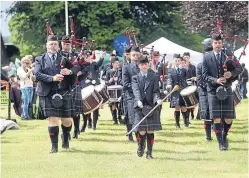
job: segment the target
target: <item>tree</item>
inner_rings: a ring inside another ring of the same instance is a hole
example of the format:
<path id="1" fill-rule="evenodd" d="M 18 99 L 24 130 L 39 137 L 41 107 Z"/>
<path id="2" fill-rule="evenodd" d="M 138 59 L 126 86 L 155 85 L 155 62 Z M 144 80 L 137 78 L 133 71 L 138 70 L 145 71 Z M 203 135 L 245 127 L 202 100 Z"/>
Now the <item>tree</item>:
<path id="1" fill-rule="evenodd" d="M 247 37 L 248 27 L 248 2 L 246 1 L 190 1 L 182 2 L 181 11 L 183 15 L 183 19 L 186 23 L 192 32 L 200 32 L 202 31 L 208 34 L 212 31 L 216 31 L 216 22 L 218 18 L 222 25 L 222 29 L 226 35 L 237 35 L 243 37 Z"/>

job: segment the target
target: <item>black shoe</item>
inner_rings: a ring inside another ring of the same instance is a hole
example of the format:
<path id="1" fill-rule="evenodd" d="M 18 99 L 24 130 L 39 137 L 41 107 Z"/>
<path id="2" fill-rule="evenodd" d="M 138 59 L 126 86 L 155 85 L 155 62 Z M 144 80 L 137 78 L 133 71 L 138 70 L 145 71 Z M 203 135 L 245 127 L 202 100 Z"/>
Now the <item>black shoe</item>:
<path id="1" fill-rule="evenodd" d="M 206 141 L 207 143 L 212 141 L 214 139 L 210 138 L 206 138 Z"/>
<path id="2" fill-rule="evenodd" d="M 51 153 L 57 153 L 58 151 L 58 143 L 54 143 L 52 144 L 52 148 L 50 152 Z"/>
<path id="3" fill-rule="evenodd" d="M 128 136 L 128 140 L 131 142 L 135 142 L 134 141 L 132 134 L 129 134 Z"/>
<path id="4" fill-rule="evenodd" d="M 151 152 L 148 151 L 146 154 L 146 158 L 150 160 L 153 159 L 154 159 L 154 158 L 151 153 Z"/>
<path id="5" fill-rule="evenodd" d="M 21 120 L 28 120 L 28 117 L 25 117 L 23 114 L 21 117 Z"/>
<path id="6" fill-rule="evenodd" d="M 229 144 L 226 136 L 223 136 L 223 150 L 228 150 Z"/>
<path id="7" fill-rule="evenodd" d="M 78 131 L 74 131 L 73 138 L 78 139 L 78 134 L 79 132 Z"/>
<path id="8" fill-rule="evenodd" d="M 81 132 L 85 132 L 85 128 L 84 125 L 83 125 L 80 131 Z"/>
<path id="9" fill-rule="evenodd" d="M 61 134 L 62 142 L 62 148 L 67 149 L 69 149 L 69 134 L 67 135 Z"/>
<path id="10" fill-rule="evenodd" d="M 112 124 L 114 125 L 118 125 L 118 122 L 116 121 Z"/>

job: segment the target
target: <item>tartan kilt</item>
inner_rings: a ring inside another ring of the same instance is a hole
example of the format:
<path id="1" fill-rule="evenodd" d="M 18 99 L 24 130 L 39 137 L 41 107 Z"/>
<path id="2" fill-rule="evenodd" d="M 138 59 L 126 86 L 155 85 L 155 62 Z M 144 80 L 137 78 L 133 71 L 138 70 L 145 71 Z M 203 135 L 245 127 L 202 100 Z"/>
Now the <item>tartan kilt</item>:
<path id="1" fill-rule="evenodd" d="M 128 99 L 127 102 L 128 118 L 128 121 L 130 121 L 126 124 L 133 124 L 135 121 L 135 114 L 134 103 L 134 99 L 132 98 L 133 99 Z"/>
<path id="2" fill-rule="evenodd" d="M 41 96 L 39 97 L 40 101 L 40 106 L 43 114 L 45 118 L 50 117 L 70 118 L 71 118 L 75 115 L 75 111 L 72 98 L 73 95 L 71 91 L 65 90 L 58 91 L 59 94 L 63 95 L 63 105 L 62 107 L 58 109 L 53 107 L 51 103 L 52 99 L 52 96 L 57 92 L 52 90 L 47 96 Z M 69 91 L 68 92 L 68 93 L 65 92 Z"/>
<path id="3" fill-rule="evenodd" d="M 162 127 L 160 119 L 160 114 L 159 109 L 157 109 L 153 112 L 152 116 L 151 116 L 147 118 L 142 122 L 141 123 L 134 131 L 136 132 L 139 131 L 157 131 L 162 130 Z M 140 122 L 143 117 L 142 113 L 140 109 L 135 109 L 135 121 L 133 125 L 133 127 L 139 122 Z"/>
<path id="4" fill-rule="evenodd" d="M 184 101 L 182 96 L 181 96 L 179 91 L 177 91 L 173 93 L 170 98 L 170 108 L 175 108 L 177 106 L 186 106 L 185 103 L 185 101 Z"/>
<path id="5" fill-rule="evenodd" d="M 122 115 L 127 116 L 128 116 L 128 111 L 127 102 L 127 98 L 125 94 L 123 92 L 122 96 L 121 103 L 120 103 L 122 111 Z"/>
<path id="6" fill-rule="evenodd" d="M 216 95 L 216 91 L 214 90 L 208 92 L 208 96 L 209 110 L 210 118 L 215 118 L 230 119 L 234 119 L 236 118 L 234 102 L 234 97 L 231 86 L 227 88 L 228 95 L 226 100 L 221 101 L 217 99 Z"/>
<path id="7" fill-rule="evenodd" d="M 209 113 L 209 108 L 208 97 L 206 89 L 204 89 L 200 87 L 201 88 L 198 88 L 199 104 L 200 119 L 205 120 L 210 120 Z"/>
<path id="8" fill-rule="evenodd" d="M 73 99 L 73 104 L 75 108 L 75 111 L 77 115 L 80 114 L 84 113 L 83 112 L 83 102 L 81 93 L 82 87 L 79 85 L 75 85 L 71 88 L 74 88 L 72 89 Z"/>

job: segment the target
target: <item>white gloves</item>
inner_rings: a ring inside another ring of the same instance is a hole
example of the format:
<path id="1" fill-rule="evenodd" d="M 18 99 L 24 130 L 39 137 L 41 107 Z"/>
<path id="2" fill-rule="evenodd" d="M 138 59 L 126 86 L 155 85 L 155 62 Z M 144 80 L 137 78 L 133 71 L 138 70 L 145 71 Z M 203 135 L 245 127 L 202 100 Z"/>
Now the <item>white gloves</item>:
<path id="1" fill-rule="evenodd" d="M 169 91 L 165 90 L 162 92 L 166 95 L 169 93 L 167 92 Z"/>
<path id="2" fill-rule="evenodd" d="M 114 81 L 117 82 L 118 81 L 118 77 L 114 77 Z"/>
<path id="3" fill-rule="evenodd" d="M 95 85 L 96 83 L 96 81 L 94 80 L 92 80 L 92 84 Z"/>
<path id="4" fill-rule="evenodd" d="M 109 83 L 111 83 L 115 80 L 112 78 L 114 77 L 110 78 Z"/>
<path id="5" fill-rule="evenodd" d="M 162 104 L 162 100 L 158 99 L 160 100 L 157 100 L 157 104 L 161 104 L 160 105 Z"/>
<path id="6" fill-rule="evenodd" d="M 121 101 L 121 97 L 119 97 L 118 100 L 119 103 Z"/>
<path id="7" fill-rule="evenodd" d="M 88 78 L 85 82 L 86 84 L 90 83 L 90 80 Z"/>
<path id="8" fill-rule="evenodd" d="M 166 88 L 167 89 L 171 89 L 173 87 L 171 85 L 167 85 Z"/>
<path id="9" fill-rule="evenodd" d="M 140 100 L 138 101 L 137 102 L 138 107 L 142 109 L 143 108 L 143 104 Z"/>

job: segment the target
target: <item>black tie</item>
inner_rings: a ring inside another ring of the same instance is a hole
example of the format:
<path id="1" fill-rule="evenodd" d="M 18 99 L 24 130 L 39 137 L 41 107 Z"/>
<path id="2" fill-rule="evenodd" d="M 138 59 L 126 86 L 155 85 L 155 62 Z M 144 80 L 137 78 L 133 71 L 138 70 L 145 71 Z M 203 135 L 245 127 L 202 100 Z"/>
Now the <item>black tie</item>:
<path id="1" fill-rule="evenodd" d="M 55 54 L 52 54 L 52 59 L 54 63 L 55 60 Z"/>

